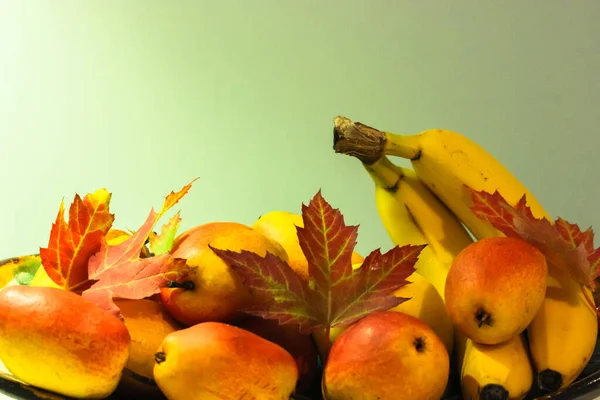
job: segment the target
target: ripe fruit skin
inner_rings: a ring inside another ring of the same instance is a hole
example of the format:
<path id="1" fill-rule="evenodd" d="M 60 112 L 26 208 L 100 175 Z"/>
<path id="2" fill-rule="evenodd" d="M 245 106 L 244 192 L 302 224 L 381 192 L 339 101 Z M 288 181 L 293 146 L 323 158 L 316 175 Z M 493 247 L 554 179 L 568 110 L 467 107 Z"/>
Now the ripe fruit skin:
<path id="1" fill-rule="evenodd" d="M 33 386 L 67 396 L 78 398 L 106 398 L 116 389 L 129 355 L 130 336 L 126 327 L 119 318 L 106 312 L 93 303 L 72 292 L 50 287 L 8 286 L 0 290 L 0 357 L 7 368 L 15 377 Z"/>
<path id="2" fill-rule="evenodd" d="M 170 333 L 182 328 L 182 326 L 173 320 L 159 300 L 145 299 L 114 299 L 115 303 L 119 308 L 131 337 L 130 355 L 124 371 L 123 376 L 115 394 L 120 397 L 129 398 L 160 399 L 164 398 L 158 387 L 153 382 L 154 354 L 164 338 Z"/>
<path id="3" fill-rule="evenodd" d="M 565 388 L 574 382 L 593 356 L 598 336 L 598 318 L 594 310 L 585 303 L 584 292 L 591 298 L 592 294 L 588 288 L 581 288 L 577 282 L 569 278 L 568 272 L 560 270 L 556 267 L 552 267 L 549 274 L 548 285 L 548 295 L 535 318 L 527 329 L 531 357 L 537 373 L 536 382 L 537 386 L 545 392 L 550 393 Z"/>
<path id="4" fill-rule="evenodd" d="M 194 267 L 187 280 L 193 285 L 193 289 L 163 287 L 161 291 L 161 299 L 170 315 L 182 324 L 189 326 L 205 321 L 234 322 L 248 317 L 239 310 L 252 305 L 256 299 L 242 283 L 238 275 L 219 257 L 208 246 L 235 251 L 248 250 L 265 257 L 267 251 L 286 261 L 288 256 L 282 247 L 246 225 L 233 222 L 213 222 L 194 227 L 184 232 L 176 238 L 171 253 L 173 257 L 186 259 L 189 266 Z"/>
<path id="5" fill-rule="evenodd" d="M 441 399 L 445 390 L 449 376 L 449 357 L 443 343 L 427 325 L 420 320 L 407 314 L 393 311 L 380 311 L 372 313 L 353 324 L 338 337 L 331 348 L 324 371 L 322 386 L 323 396 L 328 400 L 365 400 L 370 399 L 421 400 Z"/>
<path id="6" fill-rule="evenodd" d="M 402 287 L 394 292 L 394 296 L 410 299 L 390 309 L 390 311 L 402 312 L 420 319 L 430 327 L 443 342 L 449 355 L 452 355 L 454 343 L 454 328 L 447 314 L 445 307 L 445 303 L 435 287 L 419 273 L 416 272 L 406 279 L 410 283 Z"/>
<path id="7" fill-rule="evenodd" d="M 295 360 L 289 353 L 279 346 L 255 334 L 238 327 L 218 322 L 204 322 L 170 334 L 164 339 L 156 354 L 156 363 L 154 369 L 154 377 L 161 390 L 169 400 L 212 400 L 235 399 L 288 400 L 294 391 L 299 376 Z"/>
<path id="8" fill-rule="evenodd" d="M 458 373 L 460 377 L 461 391 L 464 400 L 497 399 L 523 399 L 530 392 L 533 382 L 533 369 L 529 355 L 524 333 L 516 336 L 510 340 L 497 345 L 487 345 L 475 343 L 459 333 L 457 336 L 456 349 Z"/>
<path id="9" fill-rule="evenodd" d="M 298 367 L 299 375 L 297 390 L 300 393 L 306 393 L 311 387 L 316 376 L 318 365 L 318 355 L 316 347 L 310 335 L 300 333 L 297 325 L 291 324 L 285 324 L 281 325 L 275 320 L 265 319 L 258 317 L 243 322 L 238 326 L 242 328 L 258 335 L 280 346 L 290 353 L 294 358 Z"/>
<path id="10" fill-rule="evenodd" d="M 303 227 L 303 220 L 302 215 L 284 211 L 272 211 L 263 215 L 252 224 L 252 228 L 261 233 L 270 239 L 278 243 L 283 247 L 287 254 L 289 259 L 288 263 L 295 272 L 305 280 L 309 280 L 308 267 L 308 262 L 301 248 L 297 234 L 297 227 Z M 352 264 L 360 263 L 365 260 L 361 255 L 354 251 L 352 254 Z"/>
<path id="11" fill-rule="evenodd" d="M 115 299 L 115 303 L 119 308 L 131 337 L 130 355 L 126 367 L 133 372 L 146 378 L 153 380 L 154 354 L 156 350 L 166 336 L 182 327 L 169 316 L 160 302 L 148 299 L 138 299 L 134 300 L 124 299 Z"/>
<path id="12" fill-rule="evenodd" d="M 522 240 L 510 237 L 496 237 L 483 239 L 473 243 L 458 254 L 451 267 L 447 277 L 445 289 L 446 306 L 448 313 L 455 326 L 466 336 L 478 343 L 487 344 L 498 344 L 509 340 L 524 331 L 533 319 L 540 308 L 545 297 L 548 273 L 546 259 L 538 249 Z"/>

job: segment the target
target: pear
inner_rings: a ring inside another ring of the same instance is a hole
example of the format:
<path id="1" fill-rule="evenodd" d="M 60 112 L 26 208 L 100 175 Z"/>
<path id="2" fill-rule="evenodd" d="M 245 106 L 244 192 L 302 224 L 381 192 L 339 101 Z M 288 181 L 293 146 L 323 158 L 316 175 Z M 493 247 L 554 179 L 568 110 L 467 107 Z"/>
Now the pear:
<path id="1" fill-rule="evenodd" d="M 444 344 L 431 328 L 418 318 L 396 311 L 376 311 L 364 317 L 340 334 L 330 350 L 323 374 L 322 385 L 323 396 L 327 400 L 429 400 L 442 398 L 449 379 L 450 360 Z"/>
<path id="2" fill-rule="evenodd" d="M 316 346 L 310 334 L 304 334 L 300 332 L 298 325 L 294 324 L 280 324 L 275 320 L 257 317 L 243 322 L 238 326 L 274 343 L 278 344 L 292 355 L 296 361 L 299 373 L 299 380 L 296 388 L 298 393 L 306 393 L 310 390 L 317 375 L 318 365 L 318 354 Z"/>
<path id="3" fill-rule="evenodd" d="M 238 252 L 242 250 L 251 251 L 265 257 L 267 252 L 277 256 L 286 262 L 288 258 L 285 250 L 278 244 L 272 241 L 250 227 L 236 222 L 212 222 L 194 227 L 184 232 L 175 239 L 171 253 L 173 257 L 187 259 L 186 264 L 192 268 L 186 282 L 161 289 L 161 297 L 166 309 L 173 318 L 184 325 L 189 326 L 202 322 L 213 321 L 234 323 L 250 317 L 240 310 L 254 304 L 256 300 L 247 287 L 243 285 L 240 278 L 210 247 Z"/>
<path id="4" fill-rule="evenodd" d="M 18 285 L 5 287 L 0 292 L 0 358 L 10 373 L 20 380 L 30 385 L 62 395 L 74 398 L 89 399 L 105 398 L 115 391 L 129 356 L 130 336 L 126 327 L 118 317 L 103 310 L 95 304 L 72 292 L 51 287 Z"/>
<path id="5" fill-rule="evenodd" d="M 170 333 L 183 328 L 180 324 L 173 320 L 159 301 L 148 298 L 142 299 L 113 299 L 119 309 L 131 337 L 131 343 L 128 360 L 120 383 L 115 393 L 124 396 L 142 396 L 146 399 L 162 397 L 162 394 L 153 380 L 154 354 L 164 338 Z"/>
<path id="6" fill-rule="evenodd" d="M 242 328 L 219 322 L 204 322 L 172 333 L 166 336 L 155 355 L 154 378 L 160 389 L 169 400 L 212 400 L 235 399 L 289 400 L 294 391 L 298 378 L 297 364 L 292 355 L 278 345 Z"/>
<path id="7" fill-rule="evenodd" d="M 456 328 L 476 343 L 492 345 L 507 342 L 524 331 L 533 319 L 540 308 L 546 293 L 548 268 L 545 257 L 537 248 L 521 239 L 509 237 L 495 237 L 482 239 L 467 246 L 458 254 L 451 266 L 446 280 L 445 291 L 446 308 L 449 316 Z"/>

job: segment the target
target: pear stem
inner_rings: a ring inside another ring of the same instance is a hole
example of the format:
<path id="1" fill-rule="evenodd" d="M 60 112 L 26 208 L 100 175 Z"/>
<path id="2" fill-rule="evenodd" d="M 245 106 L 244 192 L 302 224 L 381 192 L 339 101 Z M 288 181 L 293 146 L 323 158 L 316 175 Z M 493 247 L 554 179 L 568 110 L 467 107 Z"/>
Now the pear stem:
<path id="1" fill-rule="evenodd" d="M 181 282 L 172 281 L 168 281 L 166 286 L 170 288 L 181 288 L 185 290 L 193 290 L 195 289 L 195 285 L 193 281 L 192 281 L 187 280 L 180 283 Z"/>
<path id="2" fill-rule="evenodd" d="M 479 328 L 480 328 L 484 325 L 491 325 L 491 316 L 488 312 L 483 309 L 481 309 L 476 313 L 475 318 Z"/>
<path id="3" fill-rule="evenodd" d="M 154 355 L 155 362 L 158 364 L 160 364 L 165 361 L 166 361 L 166 354 L 163 352 L 156 352 Z"/>

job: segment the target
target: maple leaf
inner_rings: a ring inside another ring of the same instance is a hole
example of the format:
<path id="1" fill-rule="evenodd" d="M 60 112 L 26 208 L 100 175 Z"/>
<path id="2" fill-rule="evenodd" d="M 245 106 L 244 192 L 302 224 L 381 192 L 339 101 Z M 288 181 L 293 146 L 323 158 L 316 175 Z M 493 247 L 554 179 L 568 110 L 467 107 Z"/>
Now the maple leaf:
<path id="1" fill-rule="evenodd" d="M 56 220 L 52 226 L 48 247 L 40 249 L 40 256 L 44 267 L 49 277 L 58 285 L 66 290 L 76 291 L 85 285 L 88 281 L 87 267 L 88 259 L 100 249 L 104 237 L 111 227 L 115 216 L 109 212 L 109 206 L 112 195 L 105 189 L 100 189 L 87 195 L 82 199 L 77 193 L 69 209 L 69 222 L 64 221 L 64 200 L 61 202 Z"/>
<path id="2" fill-rule="evenodd" d="M 121 266 L 139 260 L 139 256 L 148 238 L 154 227 L 163 215 L 181 199 L 187 194 L 196 178 L 177 192 L 172 192 L 166 196 L 165 200 L 161 209 L 158 213 L 152 208 L 143 225 L 128 238 L 119 244 L 111 246 L 102 237 L 102 244 L 98 253 L 91 257 L 88 264 L 88 274 L 91 279 L 99 279 L 100 275 L 108 269 Z"/>
<path id="3" fill-rule="evenodd" d="M 118 315 L 120 311 L 114 302 L 112 298 L 141 299 L 157 294 L 160 288 L 170 281 L 180 281 L 185 278 L 187 271 L 185 267 L 185 260 L 172 258 L 168 253 L 156 256 L 140 259 L 120 268 L 112 268 L 105 271 L 98 280 L 90 288 L 83 292 L 82 296 L 94 302 L 105 310 Z"/>
<path id="4" fill-rule="evenodd" d="M 594 249 L 594 237 L 592 228 L 582 231 L 578 226 L 559 217 L 554 223 L 546 218 L 536 218 L 527 204 L 527 199 L 525 193 L 514 206 L 508 203 L 504 197 L 496 190 L 492 193 L 475 190 L 467 186 L 473 202 L 472 210 L 479 218 L 487 221 L 506 236 L 518 238 L 525 241 L 534 246 L 543 253 L 549 263 L 569 273 L 576 281 L 592 290 L 596 288 L 595 280 L 600 273 L 598 266 L 600 259 L 600 249 Z"/>
<path id="5" fill-rule="evenodd" d="M 181 222 L 180 214 L 178 211 L 174 216 L 170 218 L 167 224 L 163 225 L 162 229 L 160 234 L 155 234 L 154 232 L 150 232 L 149 239 L 149 243 L 150 249 L 153 254 L 158 255 L 170 252 L 173 246 L 174 241 L 176 234 Z"/>
<path id="6" fill-rule="evenodd" d="M 352 253 L 356 244 L 358 226 L 347 226 L 340 211 L 331 207 L 322 196 L 320 189 L 307 206 L 303 204 L 302 209 L 303 227 L 296 227 L 299 243 L 308 262 L 309 281 L 304 280 L 283 260 L 269 253 L 263 257 L 250 251 L 237 252 L 210 248 L 239 274 L 243 281 L 262 301 L 246 309 L 247 313 L 269 319 L 276 319 L 282 324 L 298 324 L 301 332 L 308 333 L 319 327 L 347 326 L 372 312 L 391 308 L 407 300 L 393 295 L 396 290 L 409 283 L 406 279 L 415 271 L 414 265 L 424 245 L 396 246 L 383 255 L 378 249 L 370 253 L 359 268 L 352 269 Z"/>
<path id="7" fill-rule="evenodd" d="M 112 300 L 115 297 L 131 299 L 144 298 L 156 293 L 170 281 L 179 282 L 184 279 L 188 271 L 184 260 L 175 259 L 168 253 L 142 258 L 140 256 L 147 240 L 154 227 L 163 215 L 187 193 L 196 179 L 177 192 L 172 192 L 166 196 L 162 209 L 157 213 L 153 207 L 142 226 L 125 240 L 115 245 L 109 245 L 103 237 L 100 250 L 89 259 L 88 268 L 89 278 L 97 281 L 81 295 L 95 302 L 109 312 L 118 313 L 119 309 Z"/>

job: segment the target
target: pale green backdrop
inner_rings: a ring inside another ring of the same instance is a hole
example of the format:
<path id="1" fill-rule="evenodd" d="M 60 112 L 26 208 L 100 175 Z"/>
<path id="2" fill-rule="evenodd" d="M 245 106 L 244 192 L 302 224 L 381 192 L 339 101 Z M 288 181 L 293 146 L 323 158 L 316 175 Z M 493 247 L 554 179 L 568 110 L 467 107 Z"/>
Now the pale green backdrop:
<path id="1" fill-rule="evenodd" d="M 280 0 L 186 1 L 0 0 L 0 258 L 35 252 L 45 245 L 61 199 L 70 202 L 75 192 L 83 194 L 104 186 L 112 192 L 117 226 L 136 230 L 152 207 L 160 207 L 163 196 L 197 176 L 201 178 L 176 209 L 182 209 L 183 229 L 209 221 L 226 220 L 250 223 L 269 210 L 282 209 L 296 212 L 321 188 L 326 199 L 344 212 L 347 222 L 360 225 L 358 250 L 365 254 L 376 247 L 388 248 L 391 244 L 379 221 L 373 200 L 373 185 L 356 160 L 332 152 L 332 119 L 338 113 L 383 129 L 410 133 L 437 126 L 462 132 L 489 149 L 529 186 L 554 216 L 559 215 L 584 225 L 600 226 L 599 151 L 600 99 L 600 0 L 548 1 L 432 1 L 284 1 Z"/>

